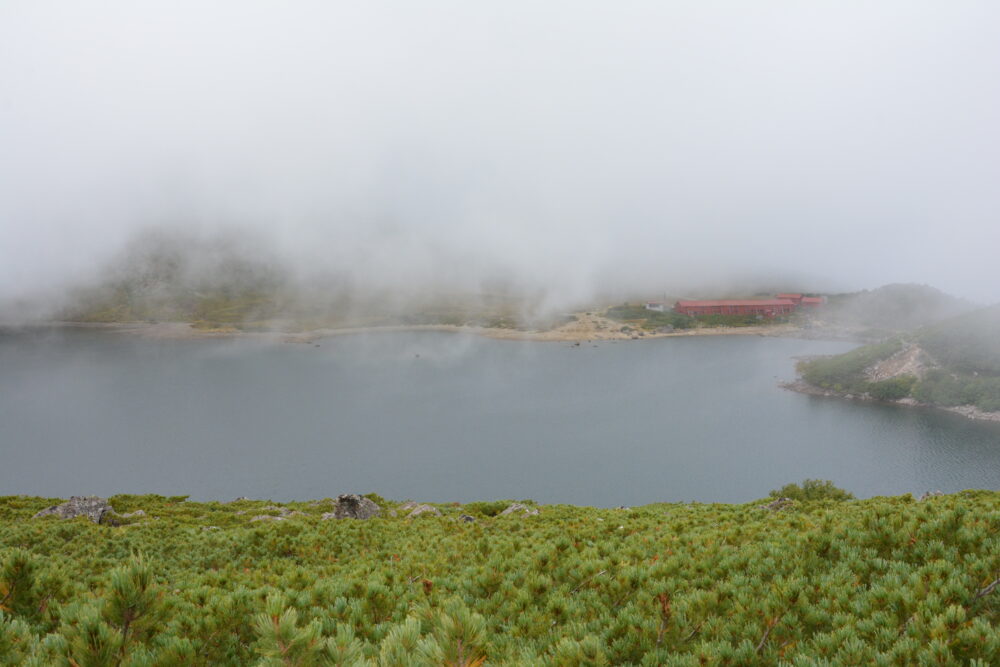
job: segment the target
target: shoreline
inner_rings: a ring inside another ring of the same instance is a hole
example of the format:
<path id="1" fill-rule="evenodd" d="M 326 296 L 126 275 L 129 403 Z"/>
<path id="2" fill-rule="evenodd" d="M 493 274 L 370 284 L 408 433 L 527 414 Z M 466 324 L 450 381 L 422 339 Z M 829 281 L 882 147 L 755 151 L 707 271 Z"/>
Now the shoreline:
<path id="1" fill-rule="evenodd" d="M 780 388 L 807 395 L 870 403 L 930 409 L 944 411 L 974 420 L 1000 423 L 1000 412 L 987 412 L 980 410 L 974 406 L 942 406 L 919 402 L 912 398 L 906 398 L 889 401 L 878 400 L 864 395 L 846 394 L 814 386 L 799 378 L 793 381 L 779 383 Z"/>
<path id="2" fill-rule="evenodd" d="M 785 324 L 739 327 L 708 327 L 662 332 L 649 332 L 632 329 L 626 332 L 621 331 L 627 324 L 595 315 L 581 314 L 577 320 L 549 330 L 522 330 L 502 328 L 441 324 L 409 325 L 384 325 L 326 328 L 297 332 L 267 331 L 245 331 L 233 329 L 195 329 L 190 322 L 110 322 L 41 321 L 20 326 L 46 328 L 76 328 L 98 330 L 135 335 L 155 339 L 195 340 L 202 339 L 247 339 L 306 344 L 319 340 L 336 336 L 393 332 L 420 332 L 431 331 L 472 335 L 497 340 L 584 343 L 631 341 L 679 337 L 706 336 L 759 336 L 806 339 L 845 340 L 844 336 Z"/>

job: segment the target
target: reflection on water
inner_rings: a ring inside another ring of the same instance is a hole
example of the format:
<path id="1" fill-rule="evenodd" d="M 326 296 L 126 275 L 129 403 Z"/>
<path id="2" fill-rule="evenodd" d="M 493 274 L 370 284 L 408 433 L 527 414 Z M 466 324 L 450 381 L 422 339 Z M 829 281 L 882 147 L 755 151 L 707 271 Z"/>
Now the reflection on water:
<path id="1" fill-rule="evenodd" d="M 388 333 L 327 339 L 314 346 L 233 341 L 153 341 L 97 332 L 72 331 L 56 335 L 0 335 L 0 494 L 48 495 L 135 493 L 191 494 L 196 499 L 226 499 L 242 495 L 279 500 L 318 498 L 354 491 L 433 501 L 516 498 L 608 506 L 682 500 L 742 502 L 766 495 L 770 489 L 808 477 L 828 478 L 861 496 L 1000 487 L 1000 426 L 933 411 L 847 402 L 801 395 L 778 389 L 777 381 L 793 376 L 793 356 L 841 352 L 850 344 L 751 337 L 678 338 L 590 345 L 496 341 L 442 333 Z"/>

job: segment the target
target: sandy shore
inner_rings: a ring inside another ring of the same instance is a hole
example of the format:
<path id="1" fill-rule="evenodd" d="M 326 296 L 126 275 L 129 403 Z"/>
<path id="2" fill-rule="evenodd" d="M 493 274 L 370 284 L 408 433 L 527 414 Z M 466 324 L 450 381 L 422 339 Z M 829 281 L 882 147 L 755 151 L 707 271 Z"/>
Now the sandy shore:
<path id="1" fill-rule="evenodd" d="M 778 386 L 788 390 L 810 395 L 836 398 L 873 403 L 883 403 L 922 408 L 928 408 L 950 412 L 973 420 L 1000 422 L 1000 412 L 987 412 L 980 410 L 974 406 L 940 406 L 923 403 L 911 398 L 906 398 L 895 401 L 878 401 L 865 395 L 845 394 L 825 389 L 811 385 L 800 379 L 795 381 L 782 383 Z"/>
<path id="2" fill-rule="evenodd" d="M 622 323 L 596 314 L 578 313 L 576 320 L 550 330 L 527 331 L 514 329 L 449 325 L 392 325 L 365 327 L 326 328 L 293 333 L 283 332 L 249 332 L 232 329 L 198 329 L 185 322 L 84 323 L 66 322 L 39 323 L 55 326 L 93 329 L 127 333 L 155 339 L 187 339 L 242 338 L 268 340 L 295 343 L 308 343 L 328 337 L 386 332 L 409 332 L 432 331 L 469 334 L 495 339 L 549 342 L 582 342 L 638 340 L 673 337 L 696 336 L 742 335 L 798 337 L 805 331 L 789 324 L 742 327 L 719 327 L 679 330 L 667 333 L 641 332 L 630 329 Z"/>

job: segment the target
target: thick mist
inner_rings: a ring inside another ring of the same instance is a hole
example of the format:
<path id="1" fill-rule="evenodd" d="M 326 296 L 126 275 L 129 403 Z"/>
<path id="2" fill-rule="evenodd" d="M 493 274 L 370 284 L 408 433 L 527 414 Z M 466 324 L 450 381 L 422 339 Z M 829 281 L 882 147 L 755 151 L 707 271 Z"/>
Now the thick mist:
<path id="1" fill-rule="evenodd" d="M 524 292 L 543 310 L 610 294 L 674 294 L 761 285 L 798 291 L 851 290 L 893 282 L 921 282 L 976 301 L 1000 301 L 998 177 L 1000 173 L 1000 45 L 995 34 L 1000 8 L 993 2 L 858 2 L 484 3 L 48 2 L 33 0 L 0 4 L 0 299 L 55 292 L 95 280 L 136 235 L 150 227 L 203 236 L 240 229 L 282 261 L 282 277 L 317 277 L 403 299 L 430 293 Z"/>

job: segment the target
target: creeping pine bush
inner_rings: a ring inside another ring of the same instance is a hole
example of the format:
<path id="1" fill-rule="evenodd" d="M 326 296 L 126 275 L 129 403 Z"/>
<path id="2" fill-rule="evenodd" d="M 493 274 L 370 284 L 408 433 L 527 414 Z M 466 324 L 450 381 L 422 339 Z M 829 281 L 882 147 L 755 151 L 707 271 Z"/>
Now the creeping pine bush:
<path id="1" fill-rule="evenodd" d="M 539 515 L 493 515 L 493 507 L 441 506 L 442 515 L 410 520 L 402 513 L 362 521 L 320 519 L 329 506 L 290 502 L 285 520 L 252 521 L 270 502 L 198 503 L 157 496 L 124 496 L 111 500 L 117 511 L 145 510 L 150 519 L 123 526 L 97 525 L 84 519 L 30 518 L 52 500 L 20 497 L 0 498 L 0 665 L 75 666 L 341 665 L 354 667 L 524 665 L 1000 665 L 1000 492 L 974 491 L 915 502 L 911 496 L 829 503 L 851 496 L 827 482 L 808 480 L 774 492 L 800 500 L 776 512 L 752 504 L 657 504 L 624 510 L 544 505 Z"/>
<path id="2" fill-rule="evenodd" d="M 846 491 L 835 486 L 831 480 L 805 479 L 801 485 L 793 483 L 786 485 L 779 489 L 771 491 L 771 497 L 783 497 L 798 501 L 831 500 L 838 501 L 854 499 L 853 495 Z"/>
<path id="3" fill-rule="evenodd" d="M 870 396 L 877 400 L 898 400 L 910 396 L 912 390 L 917 382 L 917 377 L 910 375 L 903 375 L 876 382 L 868 383 L 867 390 Z"/>

